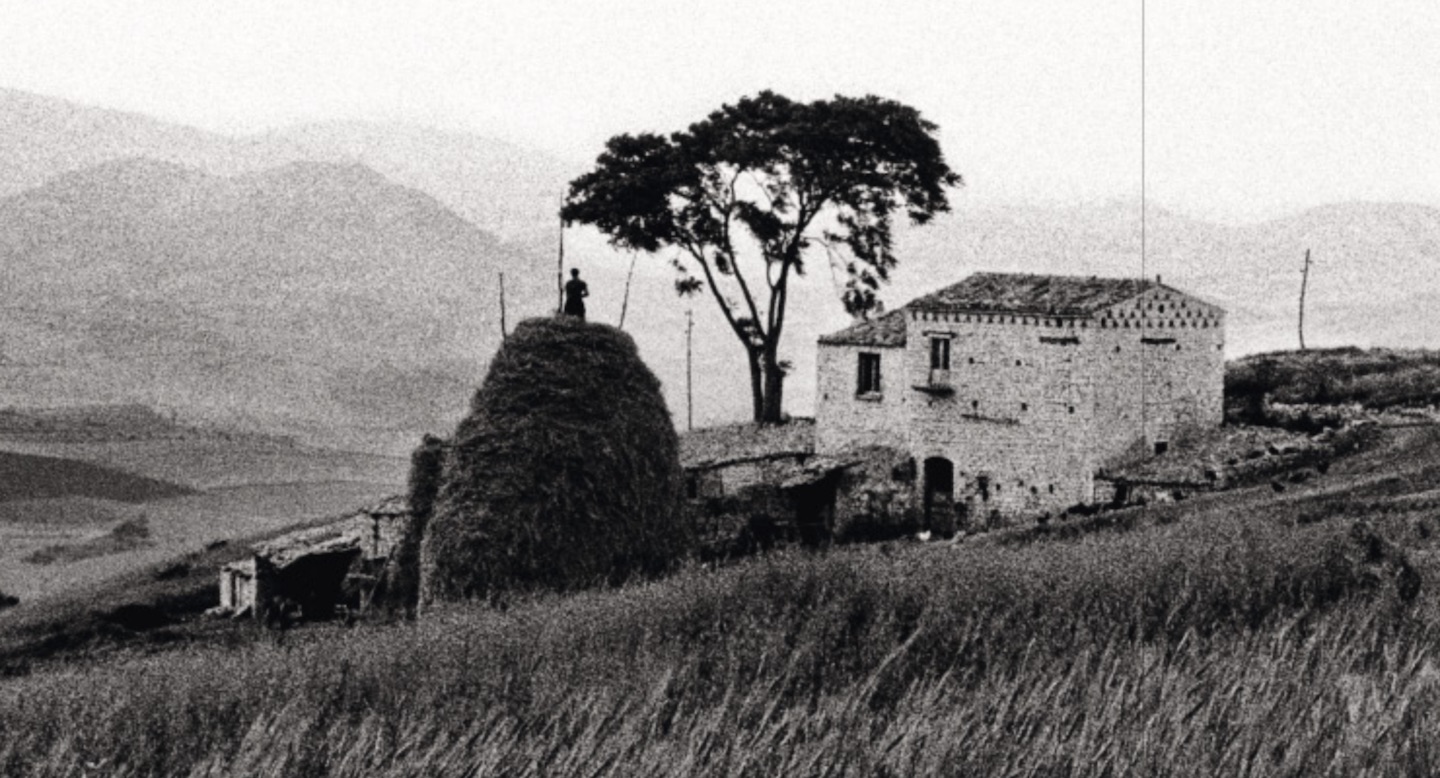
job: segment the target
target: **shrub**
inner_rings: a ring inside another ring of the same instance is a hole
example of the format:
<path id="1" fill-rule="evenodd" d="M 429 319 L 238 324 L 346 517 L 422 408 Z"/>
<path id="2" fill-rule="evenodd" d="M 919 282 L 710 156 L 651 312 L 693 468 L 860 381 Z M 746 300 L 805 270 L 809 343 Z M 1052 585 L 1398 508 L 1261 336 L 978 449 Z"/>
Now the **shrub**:
<path id="1" fill-rule="evenodd" d="M 576 588 L 662 570 L 688 550 L 691 532 L 681 504 L 683 482 L 677 437 L 657 379 L 640 359 L 631 338 L 614 327 L 567 318 L 523 321 L 493 359 L 489 372 L 453 438 L 434 510 L 422 543 L 422 597 L 424 601 L 492 596 L 507 589 Z"/>

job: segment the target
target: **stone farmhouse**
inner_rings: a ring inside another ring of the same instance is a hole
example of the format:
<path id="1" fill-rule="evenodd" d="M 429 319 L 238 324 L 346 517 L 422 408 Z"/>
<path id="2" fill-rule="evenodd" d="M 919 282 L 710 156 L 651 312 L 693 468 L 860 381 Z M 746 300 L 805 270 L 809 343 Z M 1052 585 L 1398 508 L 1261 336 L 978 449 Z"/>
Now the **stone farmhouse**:
<path id="1" fill-rule="evenodd" d="M 1096 475 L 1108 467 L 1163 451 L 1188 429 L 1217 426 L 1222 422 L 1224 311 L 1157 280 L 979 273 L 888 313 L 819 338 L 815 452 L 826 457 L 877 444 L 910 454 L 920 479 L 915 495 L 927 525 L 970 527 L 1001 522 L 1010 517 L 1043 515 L 1099 500 Z"/>

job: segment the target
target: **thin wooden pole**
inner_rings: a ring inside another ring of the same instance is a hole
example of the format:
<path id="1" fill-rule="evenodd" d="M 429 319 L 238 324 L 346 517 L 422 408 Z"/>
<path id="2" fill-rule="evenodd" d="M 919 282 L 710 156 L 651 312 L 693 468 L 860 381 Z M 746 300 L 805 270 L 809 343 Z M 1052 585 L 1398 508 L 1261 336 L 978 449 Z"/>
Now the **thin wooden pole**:
<path id="1" fill-rule="evenodd" d="M 687 430 L 693 430 L 693 380 L 692 357 L 693 311 L 687 307 L 686 350 L 687 380 Z"/>
<path id="2" fill-rule="evenodd" d="M 1302 271 L 1302 284 L 1299 299 L 1298 333 L 1299 339 L 1299 349 L 1302 351 L 1306 350 L 1303 329 L 1306 291 L 1308 283 L 1308 274 L 1311 264 L 1311 256 L 1310 249 L 1306 248 L 1304 265 Z"/>
<path id="3" fill-rule="evenodd" d="M 505 277 L 503 272 L 499 272 L 499 294 L 500 316 L 500 324 L 502 335 L 502 341 L 507 339 L 505 292 Z"/>
<path id="4" fill-rule="evenodd" d="M 561 218 L 559 225 L 559 240 L 557 266 L 557 303 L 556 314 L 559 315 L 563 312 L 564 303 L 564 222 Z"/>
<path id="5" fill-rule="evenodd" d="M 628 306 L 628 298 L 636 260 L 638 254 L 632 252 L 632 258 L 627 275 L 618 327 L 623 329 L 625 319 Z"/>

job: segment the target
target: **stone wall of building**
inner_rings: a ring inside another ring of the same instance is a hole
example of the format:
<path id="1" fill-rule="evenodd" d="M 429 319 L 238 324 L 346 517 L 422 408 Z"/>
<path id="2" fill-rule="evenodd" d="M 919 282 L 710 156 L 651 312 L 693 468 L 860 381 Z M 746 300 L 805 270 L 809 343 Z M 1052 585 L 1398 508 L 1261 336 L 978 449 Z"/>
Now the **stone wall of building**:
<path id="1" fill-rule="evenodd" d="M 1156 444 L 1168 443 L 1189 430 L 1219 426 L 1223 418 L 1224 345 L 1223 312 L 1213 306 L 1165 289 L 1154 289 L 1138 299 L 1101 312 L 1089 328 L 1087 340 L 1096 378 L 1095 447 L 1098 467 L 1126 458 L 1154 452 Z"/>
<path id="2" fill-rule="evenodd" d="M 916 391 L 907 423 L 909 448 L 925 473 L 924 460 L 940 456 L 953 466 L 953 498 L 971 524 L 993 522 L 992 513 L 1003 516 L 1052 512 L 1090 499 L 1092 484 L 1088 446 L 1093 408 L 1091 375 L 1083 360 L 1075 320 L 1003 315 L 912 313 L 907 329 L 906 367 L 915 384 L 929 386 L 929 391 Z M 931 340 L 950 339 L 950 371 L 931 372 Z"/>
<path id="3" fill-rule="evenodd" d="M 817 352 L 817 393 L 815 435 L 815 451 L 822 454 L 875 445 L 904 447 L 907 389 L 902 347 L 836 345 L 822 344 Z M 881 393 L 861 396 L 857 392 L 859 354 L 863 352 L 880 355 Z"/>
<path id="4" fill-rule="evenodd" d="M 992 515 L 1037 515 L 1096 500 L 1094 473 L 1113 462 L 1150 453 L 1190 429 L 1220 425 L 1223 411 L 1223 311 L 1162 286 L 1091 317 L 908 311 L 904 349 L 822 344 L 819 349 L 816 451 L 827 454 L 867 445 L 889 445 L 913 455 L 923 479 L 926 459 L 943 458 L 953 465 L 953 500 L 971 521 L 992 521 Z M 875 398 L 855 396 L 859 352 L 882 353 L 882 393 Z M 932 371 L 931 341 L 949 340 L 950 369 Z M 925 499 L 922 484 L 915 499 Z"/>

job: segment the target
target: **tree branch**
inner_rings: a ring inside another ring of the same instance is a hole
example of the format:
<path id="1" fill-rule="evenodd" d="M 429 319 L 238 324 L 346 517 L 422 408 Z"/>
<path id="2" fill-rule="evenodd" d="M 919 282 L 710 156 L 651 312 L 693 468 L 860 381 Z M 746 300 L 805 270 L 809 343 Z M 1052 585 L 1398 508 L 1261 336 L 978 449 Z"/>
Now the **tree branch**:
<path id="1" fill-rule="evenodd" d="M 722 216 L 722 249 L 728 258 L 733 274 L 742 293 L 743 298 L 750 312 L 752 321 L 758 336 L 763 340 L 767 337 L 766 328 L 762 328 L 757 306 L 748 284 L 741 270 L 734 247 L 730 229 L 735 201 L 735 185 L 744 169 L 738 167 L 728 183 L 729 199 L 724 206 L 717 208 Z M 711 202 L 715 204 L 715 198 L 710 197 Z"/>
<path id="2" fill-rule="evenodd" d="M 788 283 L 790 270 L 799 260 L 801 242 L 806 228 L 823 207 L 825 201 L 821 199 L 807 205 L 803 190 L 798 190 L 797 195 L 798 208 L 796 221 L 789 233 L 789 240 L 783 249 L 781 260 L 781 274 L 779 280 L 773 285 L 769 309 L 769 336 L 778 341 L 783 330 L 786 307 L 788 300 Z"/>
<path id="3" fill-rule="evenodd" d="M 703 251 L 694 243 L 689 240 L 683 240 L 682 245 L 688 253 L 692 255 L 701 266 L 708 285 L 716 301 L 732 330 L 747 347 L 747 351 L 751 349 L 750 343 L 725 298 L 719 289 L 709 262 L 705 258 Z"/>

